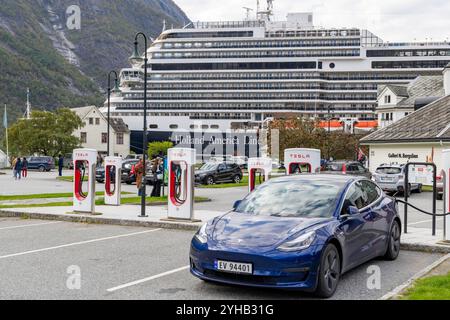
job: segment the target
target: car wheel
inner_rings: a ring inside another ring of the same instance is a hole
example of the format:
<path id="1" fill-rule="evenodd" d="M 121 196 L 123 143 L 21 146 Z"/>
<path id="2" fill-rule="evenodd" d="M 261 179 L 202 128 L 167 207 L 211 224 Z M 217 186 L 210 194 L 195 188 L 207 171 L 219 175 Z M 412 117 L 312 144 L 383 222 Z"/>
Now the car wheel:
<path id="1" fill-rule="evenodd" d="M 238 175 L 237 175 L 233 178 L 233 182 L 237 184 L 239 184 L 241 181 L 241 177 Z"/>
<path id="2" fill-rule="evenodd" d="M 38 170 L 40 171 L 38 172 L 44 172 L 45 171 L 45 167 L 43 166 L 39 166 Z"/>
<path id="3" fill-rule="evenodd" d="M 443 200 L 443 194 L 437 194 L 437 200 Z"/>
<path id="4" fill-rule="evenodd" d="M 214 182 L 214 178 L 212 176 L 208 176 L 205 180 L 206 184 L 209 185 L 213 185 L 215 181 Z"/>
<path id="5" fill-rule="evenodd" d="M 422 193 L 422 184 L 418 184 L 417 189 L 414 191 L 417 193 Z"/>
<path id="6" fill-rule="evenodd" d="M 400 251 L 400 244 L 401 232 L 399 223 L 396 221 L 394 221 L 391 227 L 390 234 L 389 233 L 388 247 L 384 257 L 387 260 L 392 260 L 390 261 L 397 259 L 398 256 Z"/>
<path id="7" fill-rule="evenodd" d="M 340 276 L 340 257 L 336 246 L 332 244 L 328 244 L 323 253 L 321 259 L 319 270 L 318 279 L 318 283 L 317 288 L 315 294 L 320 297 L 327 298 L 331 297 L 335 292 L 337 288 L 339 282 Z"/>

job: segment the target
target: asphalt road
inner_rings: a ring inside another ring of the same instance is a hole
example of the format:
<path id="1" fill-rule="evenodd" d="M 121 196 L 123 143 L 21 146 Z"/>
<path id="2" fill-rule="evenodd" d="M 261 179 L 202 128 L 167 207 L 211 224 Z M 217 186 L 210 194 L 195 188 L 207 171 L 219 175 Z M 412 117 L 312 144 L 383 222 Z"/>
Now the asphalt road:
<path id="1" fill-rule="evenodd" d="M 211 299 L 310 299 L 314 296 L 301 293 L 228 286 L 205 283 L 191 276 L 187 268 L 189 245 L 193 232 L 103 225 L 92 225 L 50 221 L 24 220 L 13 218 L 1 218 L 0 223 L 0 299 L 191 299 L 196 300 Z M 441 255 L 402 251 L 397 261 L 391 262 L 380 260 L 374 260 L 344 275 L 334 299 L 377 299 L 405 281 L 420 270 L 438 259 Z M 367 282 L 370 275 L 367 271 L 373 264 L 381 269 L 381 289 L 367 289 Z"/>

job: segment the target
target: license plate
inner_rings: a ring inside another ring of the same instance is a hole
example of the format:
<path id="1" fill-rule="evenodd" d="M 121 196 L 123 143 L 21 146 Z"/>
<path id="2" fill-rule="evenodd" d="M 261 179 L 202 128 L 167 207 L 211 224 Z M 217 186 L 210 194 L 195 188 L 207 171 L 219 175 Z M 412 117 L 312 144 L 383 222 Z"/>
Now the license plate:
<path id="1" fill-rule="evenodd" d="M 219 260 L 215 261 L 215 268 L 216 270 L 226 272 L 240 274 L 253 274 L 253 271 L 252 264 L 248 263 L 244 263 L 227 261 L 226 261 Z"/>
<path id="2" fill-rule="evenodd" d="M 381 177 L 381 181 L 390 182 L 394 181 L 393 180 L 393 178 L 383 177 Z"/>

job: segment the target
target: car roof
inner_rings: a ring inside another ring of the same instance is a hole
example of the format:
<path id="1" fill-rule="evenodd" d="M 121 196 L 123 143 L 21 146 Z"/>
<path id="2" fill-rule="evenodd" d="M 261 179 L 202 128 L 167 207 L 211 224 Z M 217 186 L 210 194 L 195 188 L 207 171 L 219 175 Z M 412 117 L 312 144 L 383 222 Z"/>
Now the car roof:
<path id="1" fill-rule="evenodd" d="M 336 183 L 340 183 L 344 185 L 351 182 L 361 180 L 368 180 L 364 177 L 360 176 L 355 176 L 343 174 L 326 174 L 319 173 L 315 174 L 306 174 L 290 175 L 276 178 L 276 180 L 280 181 L 304 181 L 325 180 L 331 181 Z"/>

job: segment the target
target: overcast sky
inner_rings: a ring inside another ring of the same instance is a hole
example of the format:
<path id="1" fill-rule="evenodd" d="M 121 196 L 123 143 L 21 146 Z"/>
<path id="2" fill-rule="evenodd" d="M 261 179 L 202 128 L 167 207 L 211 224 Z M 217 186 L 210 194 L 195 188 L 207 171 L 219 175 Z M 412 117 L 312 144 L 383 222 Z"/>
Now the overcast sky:
<path id="1" fill-rule="evenodd" d="M 398 41 L 431 40 L 443 40 L 450 39 L 450 0 L 445 0 L 274 0 L 274 7 L 275 19 L 284 20 L 287 12 L 314 12 L 314 25 L 326 27 L 355 27 L 369 30 L 387 41 Z M 244 6 L 256 9 L 256 0 L 174 0 L 185 12 L 192 21 L 242 20 L 245 16 Z M 266 6 L 266 0 L 260 0 L 262 5 Z"/>

